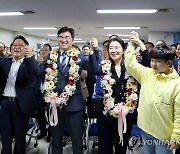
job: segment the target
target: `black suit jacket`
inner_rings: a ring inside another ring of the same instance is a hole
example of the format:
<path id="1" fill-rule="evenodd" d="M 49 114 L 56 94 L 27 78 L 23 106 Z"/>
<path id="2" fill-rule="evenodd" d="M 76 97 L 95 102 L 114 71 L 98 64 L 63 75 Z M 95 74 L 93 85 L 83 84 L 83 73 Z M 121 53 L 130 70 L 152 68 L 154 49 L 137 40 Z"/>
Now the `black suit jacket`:
<path id="1" fill-rule="evenodd" d="M 25 58 L 23 62 L 21 64 L 18 71 L 16 80 L 15 85 L 16 92 L 18 101 L 18 104 L 23 113 L 28 114 L 35 112 L 36 102 L 33 89 L 34 68 L 35 57 L 27 58 Z M 4 91 L 9 73 L 12 63 L 12 58 L 4 58 L 0 63 L 0 96 L 2 100 L 2 95 Z"/>
<path id="2" fill-rule="evenodd" d="M 178 70 L 178 62 L 179 58 L 175 58 L 173 61 L 173 67 L 174 67 L 177 72 Z M 179 73 L 179 75 L 180 75 L 180 74 Z"/>

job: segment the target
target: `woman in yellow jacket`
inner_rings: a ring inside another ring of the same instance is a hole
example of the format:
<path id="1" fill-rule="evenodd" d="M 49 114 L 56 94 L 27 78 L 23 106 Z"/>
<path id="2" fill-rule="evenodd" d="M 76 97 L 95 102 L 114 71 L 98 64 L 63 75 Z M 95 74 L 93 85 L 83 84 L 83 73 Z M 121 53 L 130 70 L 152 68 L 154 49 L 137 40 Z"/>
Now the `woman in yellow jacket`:
<path id="1" fill-rule="evenodd" d="M 138 33 L 134 32 L 130 32 L 130 42 L 128 47 L 125 53 L 125 65 L 128 72 L 141 84 L 141 88 L 139 101 L 138 114 L 138 125 L 142 130 L 142 135 L 144 150 L 144 154 L 172 154 L 172 150 L 178 148 L 180 141 L 180 78 L 175 69 L 171 68 L 171 63 L 175 56 L 173 52 L 169 48 L 158 47 L 150 53 L 151 63 L 152 68 L 148 68 L 143 66 L 137 62 L 133 45 L 136 44 L 140 45 L 142 43 L 139 38 Z"/>

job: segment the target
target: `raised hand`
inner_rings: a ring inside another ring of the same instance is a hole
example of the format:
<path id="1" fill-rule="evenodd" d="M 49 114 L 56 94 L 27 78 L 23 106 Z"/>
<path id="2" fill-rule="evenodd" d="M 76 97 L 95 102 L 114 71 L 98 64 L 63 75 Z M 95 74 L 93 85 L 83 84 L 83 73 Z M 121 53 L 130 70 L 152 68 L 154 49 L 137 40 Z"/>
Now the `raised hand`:
<path id="1" fill-rule="evenodd" d="M 35 53 L 35 50 L 30 46 L 26 46 L 25 49 L 25 57 L 28 58 L 32 57 Z"/>
<path id="2" fill-rule="evenodd" d="M 92 50 L 97 50 L 99 48 L 98 44 L 98 40 L 96 38 L 92 38 L 90 41 L 90 46 Z"/>

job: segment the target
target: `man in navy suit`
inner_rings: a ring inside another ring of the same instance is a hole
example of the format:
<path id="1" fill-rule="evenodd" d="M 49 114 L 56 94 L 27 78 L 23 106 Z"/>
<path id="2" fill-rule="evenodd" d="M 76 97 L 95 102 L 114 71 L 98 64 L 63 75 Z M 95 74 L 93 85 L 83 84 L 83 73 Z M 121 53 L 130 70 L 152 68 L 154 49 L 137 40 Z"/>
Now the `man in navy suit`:
<path id="1" fill-rule="evenodd" d="M 28 129 L 29 115 L 35 111 L 35 100 L 33 88 L 33 71 L 34 73 L 33 65 L 35 61 L 34 57 L 32 57 L 33 53 L 32 48 L 28 47 L 29 43 L 23 36 L 18 35 L 14 38 L 13 42 L 12 51 L 12 58 L 4 58 L 0 63 L 0 86 L 1 108 L 1 121 L 0 119 L 1 127 L 1 131 L 2 149 L 1 154 L 12 154 L 12 144 L 13 136 L 15 140 L 14 154 L 25 154 L 26 141 L 25 137 Z"/>
<path id="2" fill-rule="evenodd" d="M 83 98 L 80 82 L 80 80 L 78 80 L 74 83 L 76 83 L 76 88 L 73 95 L 68 98 L 67 104 L 60 108 L 57 105 L 58 122 L 56 126 L 51 126 L 52 140 L 52 154 L 62 154 L 63 152 L 63 136 L 64 124 L 66 124 L 68 128 L 72 142 L 73 154 L 83 154 L 82 128 L 83 124 L 83 114 L 85 107 L 85 102 Z M 74 29 L 67 27 L 62 27 L 57 33 L 59 49 L 58 52 L 58 58 L 57 62 L 58 70 L 58 75 L 57 80 L 56 87 L 54 91 L 58 93 L 59 96 L 63 91 L 64 87 L 68 84 L 69 78 L 69 68 L 70 66 L 69 61 L 70 57 L 66 54 L 66 62 L 64 66 L 63 61 L 63 55 L 67 53 L 67 51 L 71 49 L 73 45 L 74 35 Z M 80 75 L 82 70 L 89 70 L 88 61 L 83 54 L 84 53 L 80 53 L 77 58 L 80 58 L 80 62 L 78 63 L 79 69 L 78 74 Z M 41 73 L 39 74 L 45 73 L 45 71 L 48 65 L 47 66 L 47 61 L 50 57 L 48 55 L 47 59 L 40 64 L 40 70 L 38 66 L 36 71 Z"/>
<path id="3" fill-rule="evenodd" d="M 176 70 L 180 76 L 180 43 L 177 43 L 176 56 L 178 57 L 173 60 L 173 65 Z"/>

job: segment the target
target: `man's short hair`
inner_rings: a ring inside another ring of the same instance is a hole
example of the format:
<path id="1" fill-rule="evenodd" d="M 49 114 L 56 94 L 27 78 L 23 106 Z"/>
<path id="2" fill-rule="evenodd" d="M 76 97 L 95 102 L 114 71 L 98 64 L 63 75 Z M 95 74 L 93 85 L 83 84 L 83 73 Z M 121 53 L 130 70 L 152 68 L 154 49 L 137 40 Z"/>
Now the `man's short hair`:
<path id="1" fill-rule="evenodd" d="M 29 43 L 24 36 L 20 35 L 17 35 L 14 39 L 12 43 L 16 42 L 15 41 L 15 40 L 20 39 L 24 41 L 24 42 L 28 47 Z"/>
<path id="2" fill-rule="evenodd" d="M 43 45 L 48 46 L 50 51 L 52 50 L 52 48 L 50 44 L 47 43 Z"/>
<path id="3" fill-rule="evenodd" d="M 152 58 L 155 59 L 164 59 L 165 61 L 172 60 L 175 58 L 175 54 L 171 49 L 166 46 L 162 47 L 164 46 L 157 46 L 149 53 L 150 55 L 151 60 Z"/>
<path id="4" fill-rule="evenodd" d="M 151 42 L 146 42 L 145 45 L 148 44 L 152 45 L 153 48 L 154 46 L 155 45 Z"/>
<path id="5" fill-rule="evenodd" d="M 71 36 L 73 39 L 74 41 L 74 38 L 75 32 L 73 28 L 70 28 L 66 26 L 63 27 L 58 30 L 57 36 L 60 36 L 58 35 L 64 32 L 68 32 L 72 35 Z"/>
<path id="6" fill-rule="evenodd" d="M 103 43 L 103 47 L 104 45 L 105 44 L 109 42 L 109 40 L 105 40 Z"/>
<path id="7" fill-rule="evenodd" d="M 88 47 L 90 50 L 90 46 L 86 44 L 87 45 L 83 45 L 82 49 L 86 47 Z"/>

